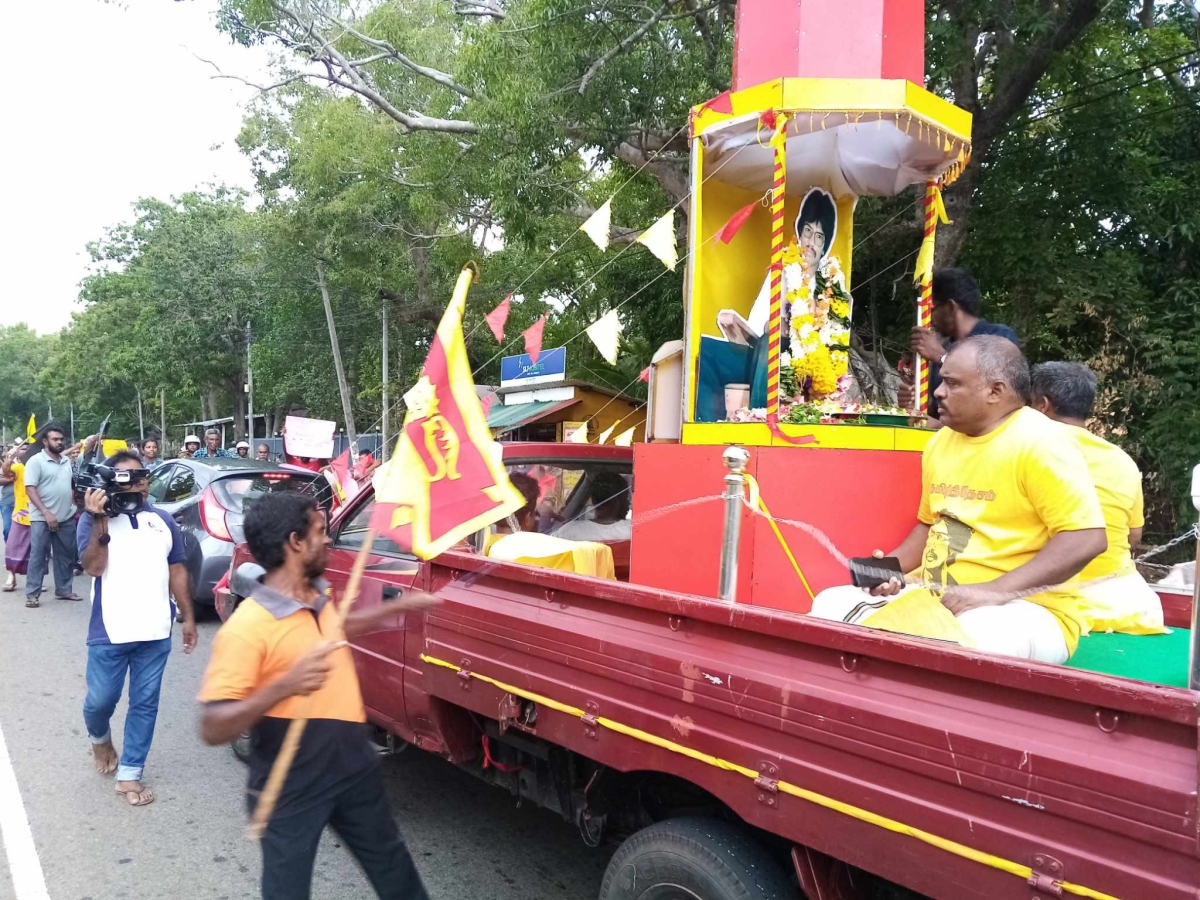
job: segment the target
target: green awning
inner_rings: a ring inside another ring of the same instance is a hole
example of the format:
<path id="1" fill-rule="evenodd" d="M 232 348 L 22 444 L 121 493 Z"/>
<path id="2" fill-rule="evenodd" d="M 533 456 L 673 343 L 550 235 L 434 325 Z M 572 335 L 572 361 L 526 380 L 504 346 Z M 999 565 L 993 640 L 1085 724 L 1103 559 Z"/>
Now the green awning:
<path id="1" fill-rule="evenodd" d="M 557 401 L 540 401 L 511 405 L 498 405 L 494 403 L 489 411 L 487 424 L 494 432 L 503 433 L 538 420 L 546 416 L 576 404 L 579 399 L 572 399 Z"/>

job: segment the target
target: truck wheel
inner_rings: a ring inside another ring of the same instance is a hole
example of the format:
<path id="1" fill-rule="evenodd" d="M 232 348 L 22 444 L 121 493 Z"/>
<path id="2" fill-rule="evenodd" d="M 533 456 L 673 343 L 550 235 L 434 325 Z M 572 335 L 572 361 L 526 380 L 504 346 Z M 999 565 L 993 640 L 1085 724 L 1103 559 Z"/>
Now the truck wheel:
<path id="1" fill-rule="evenodd" d="M 623 843 L 607 866 L 598 900 L 795 900 L 798 896 L 780 867 L 744 828 L 712 818 L 689 817 L 665 820 L 635 833 Z"/>
<path id="2" fill-rule="evenodd" d="M 241 733 L 237 738 L 230 742 L 230 746 L 235 756 L 243 763 L 248 764 L 250 761 L 252 737 L 250 732 L 246 731 Z"/>

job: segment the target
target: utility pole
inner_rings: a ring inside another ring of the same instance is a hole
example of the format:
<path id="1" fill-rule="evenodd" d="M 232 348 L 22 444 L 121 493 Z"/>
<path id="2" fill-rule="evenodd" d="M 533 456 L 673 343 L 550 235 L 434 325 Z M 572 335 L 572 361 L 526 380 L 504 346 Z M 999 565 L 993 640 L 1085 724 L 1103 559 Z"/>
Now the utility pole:
<path id="1" fill-rule="evenodd" d="M 75 424 L 73 408 L 73 402 L 70 406 L 70 441 L 73 446 L 75 443 Z"/>
<path id="2" fill-rule="evenodd" d="M 332 349 L 344 418 L 346 432 L 352 446 L 352 456 L 356 455 L 357 433 L 353 418 L 348 384 L 346 379 L 332 312 L 330 297 L 325 276 L 325 268 L 323 260 L 318 260 L 317 265 L 318 276 Z"/>
<path id="3" fill-rule="evenodd" d="M 165 388 L 160 388 L 160 446 L 159 448 L 160 456 L 165 456 L 167 449 L 167 438 L 165 414 Z"/>
<path id="4" fill-rule="evenodd" d="M 382 303 L 382 401 L 381 438 L 379 451 L 381 461 L 387 461 L 390 413 L 389 408 L 389 321 L 388 310 L 389 302 L 388 298 L 383 298 Z"/>
<path id="5" fill-rule="evenodd" d="M 246 328 L 246 356 L 247 378 L 248 407 L 247 426 L 247 441 L 252 443 L 254 439 L 254 406 L 253 402 L 254 392 L 253 372 L 251 360 L 251 326 L 248 321 Z M 253 452 L 253 446 L 250 451 Z"/>
<path id="6" fill-rule="evenodd" d="M 137 396 L 137 403 L 139 422 L 139 429 L 140 439 L 144 441 L 145 437 L 143 414 L 142 397 L 139 389 L 135 389 Z"/>

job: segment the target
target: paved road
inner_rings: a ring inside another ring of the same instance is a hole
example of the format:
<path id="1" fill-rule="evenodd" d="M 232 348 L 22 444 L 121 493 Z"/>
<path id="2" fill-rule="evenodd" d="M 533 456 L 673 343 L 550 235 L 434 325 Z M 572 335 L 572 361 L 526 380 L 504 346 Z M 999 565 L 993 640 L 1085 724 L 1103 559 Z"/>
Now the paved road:
<path id="1" fill-rule="evenodd" d="M 145 776 L 158 795 L 155 805 L 132 809 L 115 795 L 111 780 L 92 772 L 90 748 L 81 718 L 86 658 L 84 641 L 90 606 L 46 597 L 40 610 L 25 610 L 23 593 L 0 594 L 0 726 L 51 900 L 166 900 L 229 900 L 258 897 L 259 859 L 257 847 L 242 836 L 244 768 L 227 748 L 207 748 L 197 738 L 195 698 L 217 621 L 200 623 L 200 646 L 190 658 L 175 650 L 167 666 L 155 742 Z M 611 850 L 590 850 L 566 822 L 527 804 L 519 808 L 512 797 L 421 751 L 413 749 L 384 762 L 392 804 L 433 900 L 594 900 Z M 313 897 L 347 900 L 374 897 L 350 855 L 327 832 L 317 859 Z M 46 895 L 15 887 L 7 859 L 18 843 L 10 804 L 3 804 L 6 765 L 0 758 L 0 817 L 7 853 L 0 854 L 0 900 L 45 900 Z M 122 734 L 124 701 L 113 722 L 115 735 Z M 76 580 L 76 592 L 86 597 L 86 579 Z"/>

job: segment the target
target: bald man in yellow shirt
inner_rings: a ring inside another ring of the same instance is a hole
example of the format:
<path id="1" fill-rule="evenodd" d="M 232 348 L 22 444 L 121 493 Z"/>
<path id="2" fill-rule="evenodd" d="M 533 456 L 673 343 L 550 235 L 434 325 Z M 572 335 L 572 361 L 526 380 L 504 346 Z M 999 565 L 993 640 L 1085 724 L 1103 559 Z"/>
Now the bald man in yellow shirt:
<path id="1" fill-rule="evenodd" d="M 1032 372 L 1032 406 L 1062 425 L 1082 452 L 1097 493 L 1106 524 L 1107 550 L 1091 561 L 1080 574 L 1082 603 L 1081 608 L 1093 632 L 1113 631 L 1134 634 L 1155 634 L 1165 632 L 1161 601 L 1134 566 L 1130 547 L 1139 543 L 1144 524 L 1142 476 L 1135 462 L 1124 451 L 1086 429 L 1086 423 L 1093 413 L 1097 389 L 1097 377 L 1081 363 L 1056 361 L 1040 364 Z"/>

